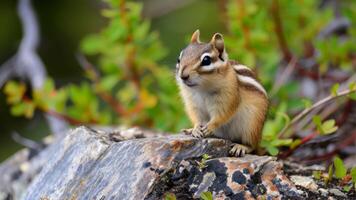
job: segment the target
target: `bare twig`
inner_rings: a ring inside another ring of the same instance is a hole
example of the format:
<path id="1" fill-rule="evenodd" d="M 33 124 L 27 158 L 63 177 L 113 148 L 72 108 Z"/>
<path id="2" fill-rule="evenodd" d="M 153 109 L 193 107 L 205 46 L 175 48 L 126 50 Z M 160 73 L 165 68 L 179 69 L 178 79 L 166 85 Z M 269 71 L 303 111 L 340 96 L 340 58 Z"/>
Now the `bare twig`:
<path id="1" fill-rule="evenodd" d="M 336 101 L 332 102 L 326 107 L 321 108 L 321 107 L 315 109 L 305 117 L 298 122 L 295 127 L 297 127 L 296 130 L 299 130 L 303 128 L 304 126 L 307 129 L 311 130 L 315 128 L 315 124 L 311 123 L 309 123 L 312 118 L 313 115 L 315 114 L 319 114 L 322 120 L 326 119 L 329 116 L 334 113 L 335 113 L 336 110 L 340 108 L 340 101 L 336 102 L 334 102 Z M 356 75 L 354 75 L 350 77 L 350 78 L 340 85 L 338 92 L 340 92 L 348 88 L 349 84 L 356 81 Z"/>
<path id="2" fill-rule="evenodd" d="M 296 149 L 297 149 L 302 145 L 306 143 L 314 138 L 319 134 L 318 131 L 315 131 L 311 133 L 305 137 L 301 139 L 301 141 L 298 145 L 293 148 L 290 149 L 284 153 L 278 156 L 280 157 L 278 158 L 285 159 L 294 153 Z"/>
<path id="3" fill-rule="evenodd" d="M 100 82 L 101 78 L 100 74 L 99 74 L 94 66 L 86 59 L 84 55 L 79 54 L 78 53 L 77 58 L 81 66 L 89 75 L 94 84 L 98 84 Z M 124 108 L 119 101 L 116 100 L 111 94 L 104 91 L 96 91 L 102 100 L 104 100 L 108 105 L 112 107 L 115 112 L 119 115 L 124 115 L 126 112 Z"/>
<path id="4" fill-rule="evenodd" d="M 93 64 L 89 62 L 83 54 L 78 53 L 76 56 L 77 59 L 80 65 L 84 71 L 88 74 L 89 78 L 90 79 L 95 82 L 98 82 L 100 78 L 100 74 L 99 73 Z"/>
<path id="5" fill-rule="evenodd" d="M 18 143 L 30 149 L 36 150 L 40 150 L 44 148 L 45 145 L 43 143 L 34 141 L 29 139 L 22 136 L 18 133 L 17 132 L 13 132 L 11 135 L 13 140 Z"/>
<path id="6" fill-rule="evenodd" d="M 348 137 L 338 143 L 333 151 L 330 152 L 320 156 L 315 156 L 311 158 L 308 158 L 303 161 L 306 161 L 308 163 L 312 163 L 319 162 L 321 161 L 330 159 L 340 151 L 347 146 L 353 143 L 356 139 L 356 129 L 354 129 Z"/>
<path id="7" fill-rule="evenodd" d="M 317 108 L 330 102 L 340 97 L 348 95 L 354 92 L 356 92 L 356 89 L 350 90 L 351 89 L 347 89 L 336 94 L 335 96 L 331 95 L 317 102 L 309 108 L 307 108 L 291 120 L 291 121 L 288 125 L 284 127 L 282 131 L 278 134 L 280 139 L 281 138 L 284 137 L 288 129 L 295 125 L 298 122 L 306 116 L 312 111 Z M 289 135 L 285 136 L 287 137 L 291 136 Z"/>
<path id="8" fill-rule="evenodd" d="M 140 98 L 139 100 L 134 107 L 130 109 L 126 109 L 121 103 L 121 102 L 114 98 L 110 93 L 103 91 L 95 91 L 103 101 L 104 101 L 120 116 L 129 116 L 137 113 L 142 110 L 144 106 Z M 95 83 L 93 84 L 97 84 L 100 82 L 101 78 L 100 74 L 98 73 L 96 69 L 83 55 L 79 54 L 77 58 L 81 66 L 84 70 L 90 74 L 91 80 Z M 135 78 L 135 81 L 130 79 L 130 80 L 134 82 L 136 88 L 139 89 L 138 87 L 139 87 L 138 79 L 136 80 Z"/>
<path id="9" fill-rule="evenodd" d="M 328 37 L 335 33 L 340 32 L 346 32 L 343 30 L 347 30 L 351 25 L 351 22 L 346 18 L 336 18 L 328 24 L 319 34 L 317 37 L 319 39 L 323 39 Z"/>
<path id="10" fill-rule="evenodd" d="M 18 6 L 18 11 L 22 24 L 24 34 L 22 39 L 20 45 L 18 52 L 7 62 L 1 67 L 0 74 L 0 87 L 8 80 L 12 77 L 16 76 L 25 79 L 29 80 L 33 88 L 37 89 L 42 87 L 46 76 L 46 71 L 44 65 L 36 52 L 39 42 L 39 30 L 37 20 L 35 14 L 31 5 L 30 0 L 20 0 Z"/>

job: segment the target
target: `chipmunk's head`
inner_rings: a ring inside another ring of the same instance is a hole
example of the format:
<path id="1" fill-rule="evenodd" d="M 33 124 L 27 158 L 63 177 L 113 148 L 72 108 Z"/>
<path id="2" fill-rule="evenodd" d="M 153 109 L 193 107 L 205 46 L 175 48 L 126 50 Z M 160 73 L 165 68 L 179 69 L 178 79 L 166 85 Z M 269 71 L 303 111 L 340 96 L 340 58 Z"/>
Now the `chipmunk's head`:
<path id="1" fill-rule="evenodd" d="M 208 43 L 204 43 L 200 42 L 199 37 L 200 33 L 198 29 L 192 35 L 190 44 L 186 48 L 182 50 L 179 56 L 176 66 L 176 77 L 178 82 L 183 85 L 189 87 L 195 87 L 208 86 L 214 84 L 215 78 L 222 78 L 216 75 L 223 75 L 227 68 L 228 56 L 225 50 L 223 36 L 218 33 L 214 34 L 210 42 Z"/>

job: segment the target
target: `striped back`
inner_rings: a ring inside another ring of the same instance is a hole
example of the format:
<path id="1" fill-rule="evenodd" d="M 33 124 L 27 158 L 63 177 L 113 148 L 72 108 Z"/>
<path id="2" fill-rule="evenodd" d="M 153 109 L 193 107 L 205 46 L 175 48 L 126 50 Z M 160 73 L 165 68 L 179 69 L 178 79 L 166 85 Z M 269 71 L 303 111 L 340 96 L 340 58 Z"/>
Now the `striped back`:
<path id="1" fill-rule="evenodd" d="M 249 68 L 244 65 L 239 64 L 235 61 L 229 61 L 229 62 L 233 68 L 236 73 L 238 80 L 240 85 L 250 90 L 259 92 L 259 93 L 263 94 L 266 98 L 268 97 L 267 93 L 264 88 L 260 83 L 257 78 L 254 72 Z"/>

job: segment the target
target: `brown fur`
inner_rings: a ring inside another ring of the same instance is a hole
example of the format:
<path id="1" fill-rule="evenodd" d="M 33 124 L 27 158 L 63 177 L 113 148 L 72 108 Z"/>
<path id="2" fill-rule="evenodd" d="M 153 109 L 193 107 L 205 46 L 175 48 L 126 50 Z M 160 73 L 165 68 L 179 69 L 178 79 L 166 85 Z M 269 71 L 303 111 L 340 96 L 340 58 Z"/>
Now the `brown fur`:
<path id="1" fill-rule="evenodd" d="M 233 69 L 234 61 L 228 61 L 226 51 L 221 49 L 224 46 L 221 34 L 215 34 L 210 43 L 199 43 L 199 34 L 191 38 L 193 42 L 182 51 L 179 66 L 177 70 L 177 81 L 184 101 L 187 114 L 194 125 L 194 129 L 198 129 L 200 124 L 206 126 L 206 136 L 211 134 L 217 137 L 228 139 L 234 142 L 238 142 L 256 149 L 261 138 L 261 133 L 267 112 L 268 104 L 268 99 L 264 92 L 257 88 L 252 84 L 239 80 L 239 76 L 245 76 L 257 79 L 253 71 L 244 69 L 238 70 Z M 210 53 L 213 66 L 201 66 L 200 57 L 205 53 Z M 188 83 L 194 86 L 190 86 L 180 78 L 185 75 L 189 75 Z M 209 70 L 205 71 L 207 67 Z"/>

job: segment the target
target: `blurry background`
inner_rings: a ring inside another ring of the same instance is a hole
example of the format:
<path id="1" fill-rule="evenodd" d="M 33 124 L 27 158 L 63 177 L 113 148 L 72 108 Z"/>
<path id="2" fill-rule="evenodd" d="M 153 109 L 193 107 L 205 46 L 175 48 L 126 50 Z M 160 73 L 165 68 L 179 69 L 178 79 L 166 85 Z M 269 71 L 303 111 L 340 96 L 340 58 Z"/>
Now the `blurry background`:
<path id="1" fill-rule="evenodd" d="M 74 126 L 90 124 L 140 126 L 170 132 L 176 132 L 191 125 L 185 116 L 174 79 L 175 63 L 181 49 L 187 45 L 191 35 L 196 29 L 200 29 L 202 41 L 209 41 L 213 33 L 220 32 L 224 35 L 227 50 L 231 58 L 249 66 L 255 70 L 270 95 L 271 100 L 270 111 L 263 133 L 263 140 L 261 144 L 270 154 L 275 155 L 281 150 L 296 149 L 300 146 L 310 145 L 297 151 L 299 160 L 309 156 L 311 161 L 321 158 L 327 159 L 340 152 L 344 157 L 356 153 L 355 143 L 356 133 L 355 95 L 340 99 L 313 111 L 311 116 L 307 116 L 293 125 L 287 133 L 281 134 L 283 128 L 289 124 L 291 118 L 314 103 L 330 95 L 337 95 L 342 91 L 355 89 L 356 44 L 355 37 L 356 33 L 355 24 L 356 3 L 352 0 L 303 0 L 299 1 L 279 0 L 260 1 L 256 0 L 151 0 L 138 1 L 108 0 L 44 1 L 32 0 L 40 27 L 41 37 L 38 52 L 45 65 L 49 77 L 42 90 L 31 90 L 28 82 L 19 81 L 6 84 L 0 93 L 0 161 L 4 159 L 22 147 L 10 137 L 14 131 L 27 138 L 38 141 L 50 132 L 43 113 L 58 116 L 69 124 Z M 22 28 L 16 9 L 18 1 L 4 0 L 0 6 L 0 64 L 4 63 L 16 53 L 22 39 Z M 339 144 L 340 140 L 348 143 Z"/>
<path id="2" fill-rule="evenodd" d="M 82 39 L 88 34 L 98 32 L 106 25 L 107 20 L 100 15 L 100 9 L 106 7 L 106 4 L 98 0 L 80 0 L 72 1 L 68 0 L 54 1 L 40 1 L 34 0 L 33 5 L 40 24 L 41 34 L 41 42 L 38 51 L 45 65 L 49 75 L 55 79 L 56 83 L 60 86 L 70 82 L 79 82 L 84 79 L 83 72 L 75 56 L 79 50 L 79 45 Z M 198 28 L 202 31 L 202 38 L 208 40 L 212 33 L 219 31 L 224 31 L 222 23 L 223 21 L 218 12 L 217 1 L 207 0 L 165 1 L 164 5 L 160 5 L 163 1 L 153 0 L 145 0 L 144 3 L 143 11 L 146 18 L 152 18 L 152 30 L 156 30 L 160 32 L 161 39 L 165 47 L 169 49 L 168 54 L 161 62 L 173 68 L 175 67 L 176 58 L 180 51 L 187 43 L 190 34 Z M 9 108 L 6 103 L 4 94 L 0 92 L 0 161 L 4 159 L 22 147 L 11 139 L 11 133 L 15 130 L 27 137 L 37 140 L 48 134 L 48 129 L 41 116 L 36 115 L 34 120 L 30 121 L 24 118 L 11 116 Z M 17 12 L 17 1 L 9 0 L 3 0 L 0 6 L 0 26 L 2 27 L 0 33 L 0 63 L 3 63 L 11 57 L 17 51 L 22 35 L 21 25 Z M 172 11 L 162 12 L 162 7 L 172 7 Z M 180 5 L 174 6 L 168 5 L 177 3 Z"/>

